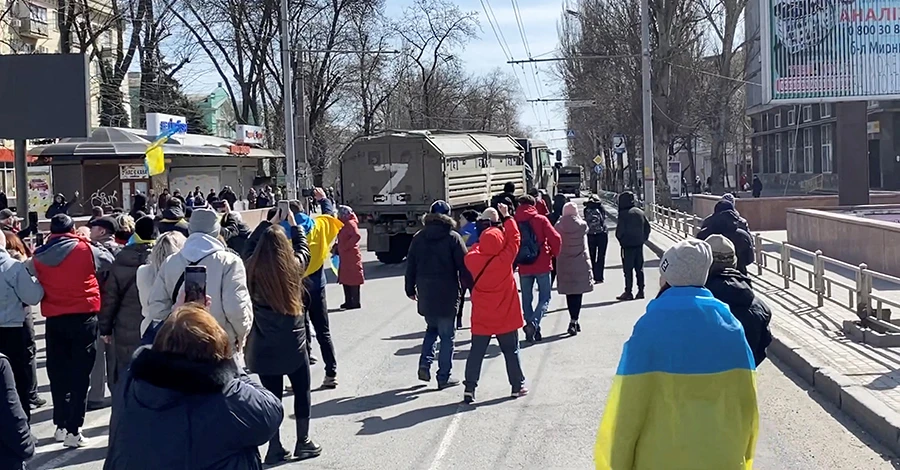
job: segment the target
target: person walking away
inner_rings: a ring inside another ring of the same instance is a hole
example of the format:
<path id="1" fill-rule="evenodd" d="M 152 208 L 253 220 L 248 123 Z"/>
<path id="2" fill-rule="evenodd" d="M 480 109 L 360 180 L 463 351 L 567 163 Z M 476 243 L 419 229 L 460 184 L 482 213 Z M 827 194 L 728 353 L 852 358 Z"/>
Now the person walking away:
<path id="1" fill-rule="evenodd" d="M 30 306 L 24 306 L 26 314 L 24 322 L 26 337 L 26 350 L 28 357 L 30 373 L 28 377 L 29 397 L 28 405 L 30 409 L 34 409 L 39 408 L 47 404 L 47 400 L 40 397 L 38 391 L 38 379 L 36 359 L 37 352 L 36 343 L 36 336 L 34 324 L 34 309 Z M 7 230 L 3 230 L 3 234 L 6 240 L 6 249 L 11 257 L 30 266 L 30 259 L 34 254 L 15 233 Z"/>
<path id="2" fill-rule="evenodd" d="M 477 221 L 480 215 L 476 210 L 467 210 L 462 213 L 460 220 L 461 227 L 459 232 L 462 237 L 467 249 L 469 249 L 477 243 L 479 238 L 479 230 L 477 225 Z M 460 292 L 460 298 L 456 320 L 456 330 L 463 329 L 463 315 L 466 293 L 470 291 L 467 287 L 461 287 Z"/>
<path id="3" fill-rule="evenodd" d="M 714 234 L 723 235 L 731 241 L 735 249 L 737 258 L 736 267 L 741 273 L 747 274 L 747 266 L 753 263 L 755 255 L 753 238 L 745 228 L 741 228 L 747 224 L 742 224 L 741 218 L 730 201 L 723 199 L 718 202 L 714 209 L 714 213 L 705 220 L 705 225 L 697 234 L 698 239 L 705 240 Z"/>
<path id="4" fill-rule="evenodd" d="M 91 375 L 90 386 L 87 399 L 87 410 L 103 409 L 106 405 L 105 398 L 107 382 L 111 391 L 113 387 L 111 382 L 113 362 L 111 346 L 100 338 L 99 321 L 98 315 L 98 336 L 96 340 L 96 348 L 95 360 Z M 123 247 L 115 240 L 115 234 L 122 230 L 119 221 L 119 216 L 105 216 L 95 220 L 89 224 L 91 242 L 96 246 L 109 252 L 114 260 Z M 104 286 L 111 274 L 111 270 L 102 270 L 97 272 L 101 296 L 101 300 L 105 295 Z"/>
<path id="5" fill-rule="evenodd" d="M 588 251 L 591 264 L 594 283 L 598 284 L 604 282 L 605 261 L 608 244 L 608 230 L 606 226 L 607 213 L 600 199 L 596 194 L 592 194 L 584 206 L 584 219 L 588 226 L 587 240 L 588 244 Z"/>
<path id="6" fill-rule="evenodd" d="M 364 273 L 361 250 L 359 245 L 361 238 L 357 216 L 349 206 L 341 205 L 338 209 L 338 219 L 344 224 L 338 234 L 336 247 L 340 262 L 338 269 L 338 281 L 343 287 L 345 299 L 345 303 L 339 307 L 343 310 L 361 309 L 360 289 L 364 282 Z"/>
<path id="7" fill-rule="evenodd" d="M 552 210 L 548 218 L 553 225 L 558 221 L 562 214 L 562 210 L 564 205 L 570 201 L 568 197 L 563 194 L 559 193 L 554 196 Z"/>
<path id="8" fill-rule="evenodd" d="M 72 204 L 76 202 L 80 194 L 76 191 L 74 200 L 70 202 L 67 202 L 66 198 L 61 192 L 54 197 L 54 201 L 46 211 L 45 216 L 47 219 L 51 219 L 55 214 L 64 214 L 68 215 L 68 211 Z"/>
<path id="9" fill-rule="evenodd" d="M 88 443 L 80 432 L 85 417 L 88 389 L 95 360 L 98 334 L 98 315 L 101 305 L 101 276 L 108 271 L 114 259 L 109 252 L 74 234 L 74 221 L 67 214 L 56 214 L 50 221 L 50 235 L 46 244 L 38 248 L 32 261 L 34 273 L 44 290 L 44 297 L 41 303 L 41 313 L 45 317 L 46 363 L 53 403 L 53 421 L 57 429 L 54 436 L 55 440 L 70 448 L 82 447 Z"/>
<path id="10" fill-rule="evenodd" d="M 628 190 L 618 196 L 618 218 L 616 230 L 616 236 L 621 248 L 621 255 L 625 280 L 625 291 L 616 300 L 625 301 L 644 298 L 645 279 L 643 269 L 644 260 L 643 253 L 644 245 L 650 237 L 651 226 L 643 211 L 635 206 L 634 194 Z M 635 277 L 637 282 L 637 296 L 633 294 Z"/>
<path id="11" fill-rule="evenodd" d="M 0 468 L 14 470 L 25 470 L 24 462 L 34 455 L 36 443 L 29 426 L 28 407 L 27 402 L 22 402 L 16 390 L 20 387 L 16 382 L 10 359 L 0 352 L 0 385 L 4 393 L 5 400 L 0 406 Z"/>
<path id="12" fill-rule="evenodd" d="M 712 235 L 706 240 L 711 247 L 713 262 L 705 285 L 715 298 L 727 304 L 732 314 L 739 320 L 743 327 L 746 339 L 754 358 L 757 368 L 766 357 L 766 349 L 773 339 L 769 328 L 772 312 L 764 301 L 755 295 L 750 277 L 736 269 L 737 259 L 734 246 L 729 239 L 721 235 Z"/>
<path id="13" fill-rule="evenodd" d="M 185 218 L 184 205 L 182 201 L 175 196 L 169 200 L 162 213 L 162 218 L 157 224 L 160 235 L 167 233 L 174 230 L 179 232 L 185 237 L 189 237 L 189 223 Z"/>
<path id="14" fill-rule="evenodd" d="M 731 193 L 725 193 L 720 199 L 714 207 L 713 213 L 703 219 L 701 223 L 701 229 L 709 226 L 714 220 L 714 216 L 717 212 L 721 212 L 727 210 L 733 210 L 737 216 L 738 220 L 738 226 L 748 232 L 750 231 L 748 221 L 739 215 L 741 214 L 736 210 L 736 197 Z"/>
<path id="15" fill-rule="evenodd" d="M 248 337 L 246 358 L 249 369 L 259 375 L 261 384 L 277 398 L 282 399 L 284 388 L 284 376 L 288 376 L 294 395 L 294 411 L 297 439 L 293 454 L 295 458 L 302 460 L 321 455 L 322 448 L 310 439 L 311 383 L 305 324 L 303 317 L 301 293 L 303 274 L 311 256 L 305 236 L 291 213 L 283 214 L 279 210 L 273 220 L 261 222 L 253 234 L 253 253 L 247 262 L 248 282 L 254 310 L 253 326 Z M 276 431 L 270 439 L 264 463 L 276 464 L 289 458 L 291 453 L 285 450 L 280 440 L 280 432 Z M 290 222 L 290 240 L 279 223 L 280 219 Z"/>
<path id="16" fill-rule="evenodd" d="M 503 191 L 492 198 L 491 203 L 491 207 L 497 208 L 500 203 L 506 204 L 514 214 L 517 204 L 517 199 L 515 195 L 516 188 L 514 182 L 508 182 L 504 184 Z"/>
<path id="17" fill-rule="evenodd" d="M 152 344 L 152 338 L 147 338 L 148 342 L 144 341 L 146 332 L 153 322 L 149 316 L 150 304 L 150 296 L 160 267 L 164 264 L 168 257 L 181 251 L 186 239 L 179 231 L 172 231 L 158 236 L 145 263 L 137 268 L 135 280 L 141 305 L 141 312 L 142 318 L 140 326 L 141 344 Z"/>
<path id="18" fill-rule="evenodd" d="M 759 425 L 754 360 L 740 324 L 725 304 L 714 298 L 704 287 L 712 260 L 711 248 L 703 241 L 688 239 L 675 244 L 663 256 L 660 263 L 660 293 L 647 307 L 646 313 L 635 324 L 632 335 L 625 344 L 600 425 L 595 448 L 595 466 L 603 470 L 623 469 L 646 470 L 669 469 L 751 469 Z"/>
<path id="19" fill-rule="evenodd" d="M 110 426 L 108 451 L 104 465 L 105 470 L 130 469 L 185 469 L 189 468 L 248 469 L 262 469 L 258 447 L 268 441 L 279 428 L 284 416 L 280 400 L 256 383 L 236 365 L 231 337 L 214 318 L 198 304 L 191 303 L 176 308 L 162 326 L 152 346 L 139 349 L 116 392 Z"/>
<path id="20" fill-rule="evenodd" d="M 452 207 L 441 199 L 431 205 L 430 212 L 423 217 L 424 227 L 414 236 L 410 246 L 405 276 L 405 290 L 407 297 L 417 302 L 417 312 L 425 318 L 426 328 L 419 362 L 418 377 L 420 381 L 431 382 L 431 366 L 435 357 L 436 342 L 440 337 L 440 351 L 438 357 L 437 385 L 440 390 L 460 384 L 458 380 L 451 377 L 452 359 L 455 335 L 454 319 L 457 314 L 460 300 L 459 293 L 463 286 L 471 286 L 471 278 L 464 261 L 467 250 L 461 236 L 455 230 L 455 222 L 451 217 Z"/>
<path id="21" fill-rule="evenodd" d="M 110 389 L 114 390 L 116 385 L 124 375 L 134 353 L 141 344 L 142 305 L 138 291 L 137 270 L 148 261 L 156 236 L 156 230 L 152 217 L 145 216 L 136 221 L 133 242 L 126 246 L 116 255 L 108 278 L 103 286 L 103 300 L 99 317 L 99 327 L 101 338 L 108 349 L 107 356 Z"/>
<path id="22" fill-rule="evenodd" d="M 545 216 L 549 216 L 550 212 L 548 207 L 545 201 L 544 201 L 538 188 L 534 187 L 527 193 L 534 198 L 536 203 L 535 204 L 538 214 Z"/>
<path id="23" fill-rule="evenodd" d="M 514 215 L 521 235 L 521 243 L 515 263 L 518 265 L 525 322 L 526 340 L 530 342 L 542 341 L 542 337 L 540 324 L 549 307 L 552 285 L 551 272 L 553 267 L 551 260 L 559 255 L 561 244 L 560 236 L 547 218 L 537 213 L 534 198 L 526 195 L 519 198 L 519 208 Z M 533 292 L 536 283 L 538 290 L 538 300 L 537 307 L 534 306 Z"/>
<path id="24" fill-rule="evenodd" d="M 752 181 L 751 190 L 752 188 L 752 194 L 753 198 L 759 198 L 763 190 L 763 184 L 758 175 L 754 175 Z"/>
<path id="25" fill-rule="evenodd" d="M 464 402 L 470 404 L 475 402 L 475 393 L 480 376 L 483 360 L 492 337 L 496 337 L 504 357 L 512 397 L 516 398 L 527 395 L 528 391 L 524 385 L 525 379 L 520 360 L 518 330 L 525 324 L 513 271 L 513 263 L 519 251 L 520 234 L 517 223 L 510 216 L 508 206 L 500 205 L 499 212 L 492 208 L 487 208 L 480 218 L 490 222 L 491 226 L 481 234 L 480 241 L 465 257 L 466 266 L 475 277 L 472 289 L 472 347 L 466 360 Z M 496 226 L 502 219 L 502 226 Z"/>
<path id="26" fill-rule="evenodd" d="M 579 216 L 576 205 L 571 202 L 564 206 L 562 216 L 555 227 L 561 238 L 561 248 L 558 256 L 557 291 L 560 295 L 565 295 L 567 307 L 570 317 L 570 321 L 567 332 L 571 337 L 577 335 L 581 330 L 579 320 L 584 294 L 592 292 L 594 283 L 586 239 L 589 227 L 586 221 Z"/>
<path id="27" fill-rule="evenodd" d="M 4 232 L 0 231 L 0 278 L 4 282 L 0 282 L 0 353 L 7 357 L 16 385 L 16 392 L 20 401 L 24 408 L 25 415 L 30 419 L 31 384 L 36 380 L 30 362 L 35 354 L 34 335 L 30 332 L 27 320 L 31 313 L 27 306 L 38 305 L 44 294 L 42 287 L 27 270 L 25 264 L 9 253 Z"/>

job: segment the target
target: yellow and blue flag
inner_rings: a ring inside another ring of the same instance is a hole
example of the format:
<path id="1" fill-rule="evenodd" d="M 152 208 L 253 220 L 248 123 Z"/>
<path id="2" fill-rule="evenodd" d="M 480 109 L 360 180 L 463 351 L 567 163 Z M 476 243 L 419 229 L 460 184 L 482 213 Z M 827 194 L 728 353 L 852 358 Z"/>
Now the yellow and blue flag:
<path id="1" fill-rule="evenodd" d="M 330 255 L 330 249 L 343 225 L 336 217 L 329 215 L 320 215 L 314 218 L 314 227 L 307 234 L 307 239 L 310 251 L 310 261 L 305 274 L 307 277 L 322 268 L 326 260 Z"/>
<path id="2" fill-rule="evenodd" d="M 145 152 L 145 165 L 150 176 L 154 176 L 165 172 L 164 154 L 162 146 L 171 136 L 178 132 L 177 126 L 170 126 L 169 130 L 159 136 L 157 140 L 150 144 L 150 145 Z"/>
<path id="3" fill-rule="evenodd" d="M 750 470 L 752 466 L 758 429 L 755 362 L 740 323 L 723 303 L 715 299 L 707 289 L 696 287 L 679 287 L 668 289 L 648 305 L 647 312 L 635 325 L 632 336 L 625 345 L 600 426 L 595 449 L 596 469 L 629 470 L 689 469 L 696 470 Z"/>

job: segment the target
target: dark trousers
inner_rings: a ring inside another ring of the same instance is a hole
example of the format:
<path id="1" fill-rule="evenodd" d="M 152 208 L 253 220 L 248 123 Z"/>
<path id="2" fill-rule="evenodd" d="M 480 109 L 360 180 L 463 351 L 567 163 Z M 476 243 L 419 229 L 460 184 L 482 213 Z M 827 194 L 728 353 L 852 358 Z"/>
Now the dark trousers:
<path id="1" fill-rule="evenodd" d="M 633 275 L 637 280 L 637 287 L 639 292 L 644 292 L 645 282 L 643 267 L 644 262 L 643 255 L 643 246 L 637 247 L 622 247 L 622 261 L 625 278 L 625 291 L 629 293 L 633 292 L 633 283 L 634 285 Z"/>
<path id="2" fill-rule="evenodd" d="M 343 287 L 345 302 L 342 308 L 361 308 L 360 289 L 361 286 L 350 286 L 344 285 Z"/>
<path id="3" fill-rule="evenodd" d="M 587 236 L 589 255 L 592 264 L 593 274 L 594 281 L 604 281 L 605 260 L 608 243 L 608 233 L 605 233 L 591 234 Z"/>
<path id="4" fill-rule="evenodd" d="M 508 379 L 513 391 L 517 392 L 522 389 L 525 380 L 520 361 L 519 352 L 519 343 L 518 330 L 496 336 L 505 361 Z M 476 389 L 485 355 L 492 336 L 473 335 L 469 354 L 466 362 L 464 386 L 466 391 L 472 392 Z"/>
<path id="5" fill-rule="evenodd" d="M 298 443 L 304 442 L 309 435 L 311 408 L 311 382 L 308 356 L 305 356 L 299 369 L 287 376 L 294 394 L 294 411 Z M 280 400 L 283 396 L 283 375 L 259 375 L 260 381 L 262 385 Z M 280 430 L 270 440 L 270 446 L 282 447 L 280 440 Z"/>
<path id="6" fill-rule="evenodd" d="M 25 323 L 28 345 L 29 362 L 31 373 L 30 375 L 31 379 L 29 386 L 30 395 L 29 396 L 31 400 L 38 399 L 38 391 L 36 351 L 36 339 L 33 316 L 33 312 L 28 312 L 25 319 Z"/>
<path id="7" fill-rule="evenodd" d="M 324 287 L 313 290 L 306 291 L 303 298 L 306 311 L 305 319 L 307 332 L 311 331 L 310 328 L 310 322 L 315 332 L 316 338 L 320 346 L 323 361 L 325 365 L 325 369 L 327 377 L 336 377 L 336 363 L 335 350 L 330 331 L 327 308 L 326 293 Z M 308 351 L 311 351 L 311 345 L 308 341 Z"/>
<path id="8" fill-rule="evenodd" d="M 27 417 L 30 421 L 30 408 L 31 384 L 34 379 L 30 365 L 27 327 L 0 327 L 0 352 L 8 357 L 15 382 L 17 394 Z M 31 350 L 34 351 L 34 344 L 32 340 Z"/>
<path id="9" fill-rule="evenodd" d="M 46 341 L 47 369 L 53 403 L 53 420 L 57 428 L 65 428 L 69 433 L 77 434 L 84 423 L 88 388 L 96 354 L 96 341 L 98 329 L 97 314 L 69 314 L 46 319 Z"/>
<path id="10" fill-rule="evenodd" d="M 579 321 L 580 313 L 582 306 L 583 294 L 566 294 L 566 300 L 567 308 L 570 315 L 570 321 L 575 322 Z"/>
<path id="11" fill-rule="evenodd" d="M 457 315 L 456 319 L 458 327 L 461 327 L 462 323 L 464 308 L 465 301 L 467 292 L 471 290 L 466 288 L 461 288 L 460 293 L 460 298 Z"/>

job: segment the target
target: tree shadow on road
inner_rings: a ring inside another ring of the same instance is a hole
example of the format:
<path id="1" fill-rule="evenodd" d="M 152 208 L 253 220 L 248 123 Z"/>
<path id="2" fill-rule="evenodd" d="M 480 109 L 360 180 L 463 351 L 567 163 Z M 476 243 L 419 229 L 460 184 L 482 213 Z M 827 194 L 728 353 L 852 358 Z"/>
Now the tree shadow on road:
<path id="1" fill-rule="evenodd" d="M 436 390 L 427 388 L 425 384 L 404 388 L 384 391 L 373 395 L 339 398 L 317 403 L 312 406 L 312 418 L 348 415 L 367 412 L 399 405 L 417 399 L 420 394 Z"/>

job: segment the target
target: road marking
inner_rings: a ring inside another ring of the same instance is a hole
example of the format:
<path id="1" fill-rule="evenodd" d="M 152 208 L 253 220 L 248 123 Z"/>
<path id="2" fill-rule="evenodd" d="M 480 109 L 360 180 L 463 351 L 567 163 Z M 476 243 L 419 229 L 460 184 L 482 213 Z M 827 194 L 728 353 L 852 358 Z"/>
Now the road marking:
<path id="1" fill-rule="evenodd" d="M 461 417 L 460 411 L 464 405 L 460 404 L 457 408 L 449 425 L 440 443 L 435 456 L 429 468 L 433 470 L 439 469 L 444 457 L 449 450 L 460 423 Z"/>
<path id="2" fill-rule="evenodd" d="M 86 450 L 104 445 L 105 442 L 108 447 L 108 434 L 102 434 L 89 439 L 89 445 L 80 449 L 69 449 L 64 453 L 53 459 L 38 466 L 37 470 L 61 468 L 64 463 L 77 457 L 81 451 Z M 97 426 L 106 425 L 110 422 L 111 415 L 105 414 L 88 422 L 81 428 L 82 433 L 86 430 Z M 61 449 L 66 450 L 62 443 L 54 442 L 36 449 L 35 456 L 50 452 L 55 452 Z"/>

